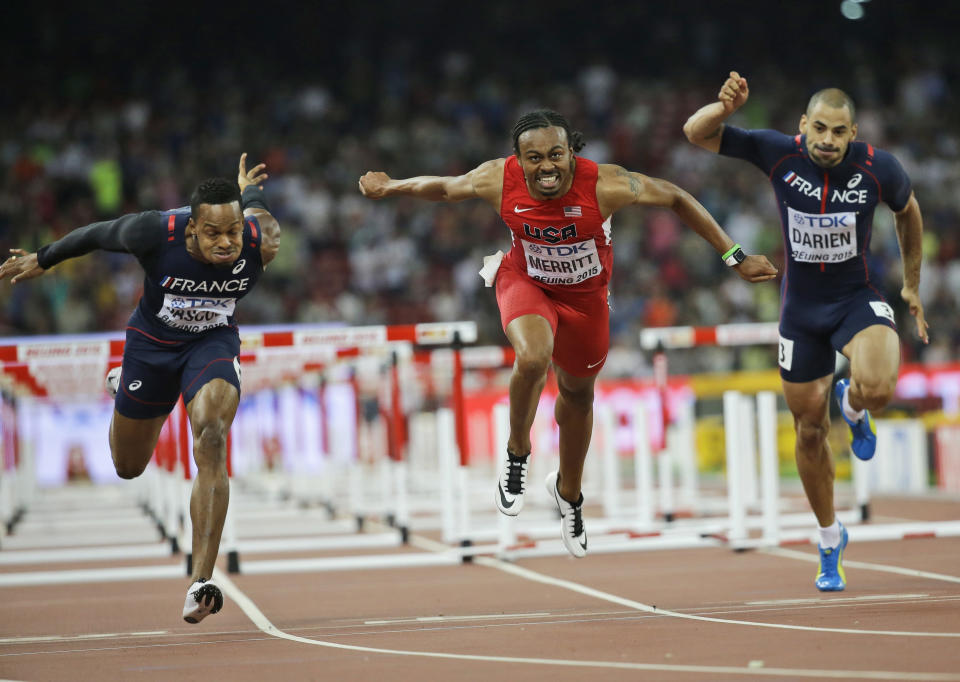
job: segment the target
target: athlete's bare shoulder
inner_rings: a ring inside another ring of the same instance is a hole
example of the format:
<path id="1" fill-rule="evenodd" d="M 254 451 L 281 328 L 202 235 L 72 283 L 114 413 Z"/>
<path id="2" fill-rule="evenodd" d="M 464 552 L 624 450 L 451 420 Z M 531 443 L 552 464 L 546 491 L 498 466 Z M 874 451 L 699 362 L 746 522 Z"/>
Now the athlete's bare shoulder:
<path id="1" fill-rule="evenodd" d="M 647 177 L 639 173 L 629 171 L 617 164 L 598 164 L 597 197 L 602 212 L 606 217 L 626 205 L 641 202 L 646 183 Z"/>
<path id="2" fill-rule="evenodd" d="M 468 173 L 475 191 L 478 196 L 499 207 L 503 185 L 504 171 L 506 159 L 500 158 L 484 162 Z"/>

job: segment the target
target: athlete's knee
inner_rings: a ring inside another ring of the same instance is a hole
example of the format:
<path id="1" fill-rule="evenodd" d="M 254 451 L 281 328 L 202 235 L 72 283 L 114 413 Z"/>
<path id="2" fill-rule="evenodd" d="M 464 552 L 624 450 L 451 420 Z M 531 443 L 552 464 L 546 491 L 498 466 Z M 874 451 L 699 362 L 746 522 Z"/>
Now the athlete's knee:
<path id="1" fill-rule="evenodd" d="M 565 406 L 578 412 L 587 413 L 592 409 L 594 401 L 594 387 L 591 385 L 580 389 L 574 390 L 565 389 L 559 386 L 559 392 Z"/>
<path id="2" fill-rule="evenodd" d="M 857 392 L 864 408 L 872 410 L 876 410 L 882 408 L 888 404 L 893 397 L 896 384 L 896 378 L 872 377 L 857 378 L 854 383 Z"/>
<path id="3" fill-rule="evenodd" d="M 196 425 L 195 434 L 195 445 L 194 449 L 196 462 L 198 467 L 207 466 L 218 466 L 225 463 L 227 438 L 229 426 L 220 419 L 212 419 Z"/>
<path id="4" fill-rule="evenodd" d="M 149 462 L 149 457 L 143 458 L 136 458 L 132 460 L 118 455 L 116 451 L 112 451 L 112 457 L 116 473 L 121 478 L 127 480 L 133 479 L 141 475 Z"/>
<path id="5" fill-rule="evenodd" d="M 819 448 L 826 442 L 829 430 L 829 425 L 821 421 L 809 421 L 797 419 L 795 423 L 798 448 L 804 452 L 819 452 Z"/>
<path id="6" fill-rule="evenodd" d="M 548 368 L 551 358 L 552 350 L 548 348 L 527 346 L 516 350 L 515 371 L 522 375 L 532 377 L 539 377 L 545 374 Z"/>

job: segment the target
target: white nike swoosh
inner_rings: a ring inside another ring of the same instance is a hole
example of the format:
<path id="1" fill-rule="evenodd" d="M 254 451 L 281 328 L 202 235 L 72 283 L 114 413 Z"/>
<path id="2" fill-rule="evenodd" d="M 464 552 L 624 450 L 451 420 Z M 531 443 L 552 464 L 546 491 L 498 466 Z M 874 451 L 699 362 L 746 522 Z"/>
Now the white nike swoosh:
<path id="1" fill-rule="evenodd" d="M 606 354 L 601 360 L 595 363 L 587 365 L 587 369 L 589 369 L 595 367 L 600 364 L 605 360 Z"/>
<path id="2" fill-rule="evenodd" d="M 526 211 L 533 210 L 538 207 L 532 207 L 520 209 L 519 205 L 515 205 L 515 210 L 514 208 L 515 213 L 521 213 Z"/>

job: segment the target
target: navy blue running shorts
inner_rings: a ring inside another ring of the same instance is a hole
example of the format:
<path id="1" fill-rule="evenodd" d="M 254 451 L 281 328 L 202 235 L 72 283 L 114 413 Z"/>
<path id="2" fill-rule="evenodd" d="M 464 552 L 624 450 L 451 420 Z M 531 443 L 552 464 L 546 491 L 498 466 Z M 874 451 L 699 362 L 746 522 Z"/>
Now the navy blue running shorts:
<path id="1" fill-rule="evenodd" d="M 115 400 L 115 408 L 123 416 L 135 419 L 147 419 L 169 414 L 182 393 L 185 405 L 189 403 L 200 389 L 212 379 L 220 378 L 235 386 L 240 391 L 239 363 L 240 341 L 236 327 L 223 327 L 207 332 L 195 340 L 180 342 L 164 341 L 132 327 L 127 327 L 120 384 Z"/>
<path id="2" fill-rule="evenodd" d="M 831 302 L 787 296 L 780 315 L 778 360 L 782 379 L 792 382 L 807 382 L 835 373 L 835 351 L 839 352 L 860 331 L 872 325 L 881 324 L 896 330 L 893 310 L 878 291 L 870 288 L 864 288 Z"/>

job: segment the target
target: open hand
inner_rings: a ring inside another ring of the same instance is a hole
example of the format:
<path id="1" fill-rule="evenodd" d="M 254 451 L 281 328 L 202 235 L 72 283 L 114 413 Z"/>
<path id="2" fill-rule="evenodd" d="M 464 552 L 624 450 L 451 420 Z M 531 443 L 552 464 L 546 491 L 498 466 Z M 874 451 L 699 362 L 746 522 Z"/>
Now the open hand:
<path id="1" fill-rule="evenodd" d="M 248 186 L 255 185 L 262 189 L 261 183 L 269 177 L 266 173 L 262 172 L 265 168 L 265 164 L 261 163 L 252 168 L 248 172 L 246 169 L 246 161 L 247 153 L 245 152 L 241 155 L 239 163 L 238 182 L 241 192 Z"/>
<path id="2" fill-rule="evenodd" d="M 929 326 L 925 319 L 924 308 L 918 293 L 915 289 L 905 287 L 901 289 L 901 298 L 908 304 L 910 313 L 916 318 L 918 336 L 925 344 L 929 344 L 928 330 Z"/>
<path id="3" fill-rule="evenodd" d="M 12 285 L 20 281 L 37 277 L 43 274 L 46 271 L 38 265 L 37 257 L 37 253 L 29 253 L 22 249 L 10 249 L 11 256 L 0 265 L 0 281 L 10 276 Z"/>

